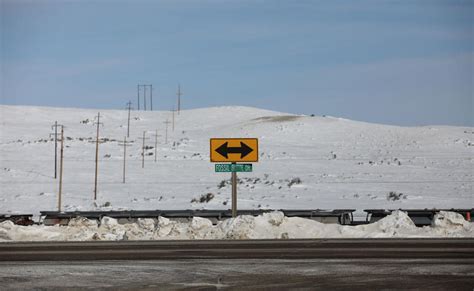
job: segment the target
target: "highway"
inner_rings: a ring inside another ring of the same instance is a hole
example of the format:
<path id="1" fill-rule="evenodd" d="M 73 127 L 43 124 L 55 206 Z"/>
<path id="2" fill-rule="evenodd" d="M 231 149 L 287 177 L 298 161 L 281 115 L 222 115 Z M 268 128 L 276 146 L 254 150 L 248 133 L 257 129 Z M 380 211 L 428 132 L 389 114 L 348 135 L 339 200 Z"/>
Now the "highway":
<path id="1" fill-rule="evenodd" d="M 222 241 L 161 241 L 79 242 L 0 243 L 0 289 L 32 289 L 51 290 L 95 288 L 103 290 L 128 290 L 132 289 L 149 290 L 166 289 L 227 290 L 275 289 L 348 290 L 412 289 L 435 290 L 472 290 L 474 286 L 474 239 L 328 239 L 324 240 L 244 240 Z"/>
<path id="2" fill-rule="evenodd" d="M 191 240 L 169 241 L 122 241 L 64 242 L 0 243 L 0 261 L 39 261 L 46 260 L 50 261 L 63 260 L 147 260 L 172 259 L 307 259 L 311 258 L 328 259 L 382 258 L 429 259 L 474 259 L 474 239 L 458 239 L 320 239 L 288 240 Z"/>

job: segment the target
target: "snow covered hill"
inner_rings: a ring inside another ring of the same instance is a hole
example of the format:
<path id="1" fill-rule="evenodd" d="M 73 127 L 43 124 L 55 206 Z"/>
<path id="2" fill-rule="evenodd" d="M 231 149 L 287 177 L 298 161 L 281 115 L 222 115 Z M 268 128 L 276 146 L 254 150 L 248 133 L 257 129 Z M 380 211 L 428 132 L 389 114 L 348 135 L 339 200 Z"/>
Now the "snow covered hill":
<path id="1" fill-rule="evenodd" d="M 351 208 L 361 210 L 369 208 L 474 208 L 474 128 L 438 126 L 420 127 L 402 127 L 372 124 L 330 117 L 301 116 L 246 107 L 219 107 L 181 111 L 175 118 L 175 129 L 168 127 L 168 143 L 165 142 L 165 121 L 173 119 L 171 113 L 163 111 L 132 111 L 130 130 L 131 147 L 127 149 L 127 182 L 122 184 L 123 147 L 119 146 L 127 131 L 127 110 L 100 110 L 102 125 L 99 135 L 106 140 L 99 147 L 99 167 L 98 200 L 93 202 L 95 143 L 96 128 L 93 122 L 98 110 L 0 105 L 1 120 L 0 131 L 0 213 L 37 213 L 41 210 L 56 210 L 58 181 L 54 179 L 54 143 L 50 135 L 55 121 L 65 126 L 63 210 L 124 209 L 230 209 L 230 173 L 214 173 L 214 165 L 209 162 L 209 137 L 259 137 L 260 158 L 252 173 L 240 173 L 238 204 L 239 209 L 271 208 L 276 209 L 322 209 Z M 146 131 L 146 152 L 144 169 L 141 160 L 143 130 Z M 154 160 L 155 130 L 158 131 L 157 161 Z M 201 195 L 211 199 L 207 202 L 200 202 Z"/>

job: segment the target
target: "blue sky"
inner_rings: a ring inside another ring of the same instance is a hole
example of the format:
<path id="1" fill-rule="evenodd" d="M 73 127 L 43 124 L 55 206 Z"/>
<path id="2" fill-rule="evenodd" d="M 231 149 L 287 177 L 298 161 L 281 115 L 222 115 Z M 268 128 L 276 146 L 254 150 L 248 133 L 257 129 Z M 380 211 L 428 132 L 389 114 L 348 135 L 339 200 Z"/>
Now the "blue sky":
<path id="1" fill-rule="evenodd" d="M 165 111 L 173 106 L 178 82 L 182 85 L 184 109 L 225 105 L 243 105 L 301 114 L 329 115 L 371 122 L 405 125 L 445 124 L 474 126 L 473 88 L 474 40 L 473 29 L 474 1 L 415 1 L 252 1 L 208 0 L 144 1 L 75 0 L 53 1 L 1 0 L 1 104 L 10 104 L 102 108 L 123 108 L 129 99 L 136 104 L 136 84 L 154 85 L 154 107 Z"/>

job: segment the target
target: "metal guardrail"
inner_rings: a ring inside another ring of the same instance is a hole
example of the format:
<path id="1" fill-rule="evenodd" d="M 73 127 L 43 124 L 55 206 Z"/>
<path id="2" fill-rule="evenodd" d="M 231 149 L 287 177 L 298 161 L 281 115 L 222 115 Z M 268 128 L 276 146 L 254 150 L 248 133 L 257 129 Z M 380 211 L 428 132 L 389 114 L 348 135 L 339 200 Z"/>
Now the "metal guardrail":
<path id="1" fill-rule="evenodd" d="M 19 225 L 33 225 L 34 223 L 32 214 L 0 214 L 0 223 L 6 221 L 11 221 L 16 224 Z"/>
<path id="2" fill-rule="evenodd" d="M 68 223 L 70 219 L 77 217 L 83 217 L 100 221 L 105 216 L 117 219 L 121 222 L 131 222 L 139 218 L 154 218 L 163 217 L 180 220 L 188 220 L 194 217 L 201 217 L 209 219 L 214 223 L 222 220 L 232 218 L 232 210 L 132 210 L 130 211 L 80 211 L 68 212 L 46 211 L 40 211 L 43 224 L 48 225 L 53 225 L 57 224 L 64 225 Z M 347 225 L 352 223 L 354 209 L 322 210 L 318 209 L 312 210 L 289 210 L 281 209 L 285 216 L 290 217 L 300 217 L 312 219 L 324 223 L 335 223 Z M 237 215 L 247 215 L 256 216 L 271 212 L 276 210 L 260 210 L 239 210 Z"/>
<path id="3" fill-rule="evenodd" d="M 105 216 L 118 219 L 120 223 L 124 223 L 133 222 L 140 218 L 151 218 L 156 219 L 161 216 L 171 219 L 183 221 L 187 221 L 195 217 L 200 217 L 209 219 L 215 224 L 220 221 L 231 218 L 232 214 L 232 210 L 191 210 L 140 210 L 118 211 L 76 211 L 68 212 L 46 211 L 41 211 L 40 223 L 47 225 L 67 225 L 72 218 L 82 217 L 99 221 Z M 366 214 L 366 221 L 355 221 L 353 215 L 354 209 L 337 209 L 333 210 L 311 209 L 281 209 L 277 210 L 267 209 L 260 209 L 256 210 L 239 210 L 237 215 L 247 215 L 256 216 L 275 211 L 282 211 L 286 217 L 300 217 L 310 219 L 324 223 L 332 223 L 344 225 L 356 225 L 372 223 L 377 221 L 391 214 L 395 209 L 365 209 Z M 427 226 L 432 224 L 435 215 L 441 211 L 447 211 L 459 213 L 468 221 L 474 222 L 474 208 L 468 209 L 398 209 L 408 214 L 408 215 L 417 226 Z M 32 214 L 16 214 L 12 215 L 4 214 L 0 214 L 0 222 L 9 220 L 19 225 L 33 225 Z"/>
<path id="4" fill-rule="evenodd" d="M 474 208 L 470 209 L 456 209 L 450 208 L 452 209 L 397 209 L 406 213 L 411 218 L 415 225 L 420 226 L 427 226 L 432 224 L 435 215 L 441 211 L 445 211 L 454 212 L 461 214 L 466 220 L 473 222 L 474 212 Z M 367 223 L 372 223 L 377 221 L 391 214 L 396 209 L 366 209 L 365 212 L 367 213 L 366 220 Z"/>

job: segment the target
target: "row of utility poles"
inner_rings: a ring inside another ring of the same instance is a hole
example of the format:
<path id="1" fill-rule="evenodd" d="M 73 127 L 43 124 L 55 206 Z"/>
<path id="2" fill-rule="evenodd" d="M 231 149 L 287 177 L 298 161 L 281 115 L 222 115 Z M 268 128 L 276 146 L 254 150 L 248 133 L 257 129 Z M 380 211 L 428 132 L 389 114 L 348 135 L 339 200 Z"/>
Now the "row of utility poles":
<path id="1" fill-rule="evenodd" d="M 140 110 L 140 97 L 143 97 L 143 108 L 145 112 L 147 109 L 147 96 L 150 100 L 150 110 L 153 111 L 153 88 L 152 84 L 138 84 L 137 87 L 137 102 L 138 110 Z"/>
<path id="2" fill-rule="evenodd" d="M 54 177 L 56 180 L 58 176 L 57 169 L 58 158 L 57 156 L 58 142 L 60 142 L 60 155 L 59 178 L 58 201 L 58 211 L 61 212 L 62 188 L 63 167 L 64 153 L 64 126 L 60 124 L 56 121 L 52 127 L 55 132 L 50 134 L 50 136 L 54 136 L 55 151 L 54 170 Z M 99 144 L 103 142 L 100 137 L 100 127 L 104 125 L 104 123 L 100 121 L 101 117 L 100 112 L 95 116 L 93 125 L 96 126 L 95 168 L 94 183 L 94 201 L 97 200 L 98 187 L 99 151 Z M 123 157 L 122 182 L 126 183 L 126 157 L 127 147 L 131 146 L 132 141 L 127 141 L 127 139 L 130 135 L 130 111 L 133 110 L 131 101 L 126 103 L 128 112 L 127 125 L 127 136 L 125 136 L 123 142 L 119 141 L 118 145 L 123 147 Z M 168 119 L 164 122 L 165 126 L 165 144 L 168 144 L 168 125 L 171 123 L 173 132 L 175 128 L 175 111 L 173 107 L 172 114 L 172 123 Z M 150 139 L 146 135 L 147 131 L 143 131 L 142 140 L 142 169 L 145 165 L 145 159 L 147 146 L 144 141 Z M 154 132 L 154 161 L 157 162 L 157 155 L 158 139 L 161 135 L 158 134 L 158 128 Z M 58 130 L 60 127 L 60 137 L 58 137 Z"/>
<path id="3" fill-rule="evenodd" d="M 142 107 L 144 111 L 147 111 L 147 99 L 149 99 L 149 103 L 150 111 L 153 111 L 153 85 L 151 84 L 138 84 L 137 87 L 137 110 L 141 110 L 141 106 L 140 100 L 144 100 L 142 102 L 143 106 Z M 180 114 L 181 106 L 181 96 L 184 94 L 182 93 L 180 84 L 178 84 L 178 89 L 176 94 L 177 96 L 177 113 Z"/>
<path id="4" fill-rule="evenodd" d="M 61 212 L 62 186 L 64 152 L 64 126 L 60 124 L 56 121 L 52 127 L 55 132 L 50 134 L 50 136 L 54 136 L 55 151 L 54 170 L 54 178 L 58 179 L 58 154 L 58 142 L 60 142 L 60 155 L 59 176 L 58 199 L 58 211 Z M 147 99 L 149 99 L 149 107 L 152 112 L 153 110 L 153 84 L 137 84 L 137 110 L 141 110 L 140 101 L 143 98 L 143 110 L 147 111 Z M 100 121 L 100 111 L 95 118 L 93 124 L 97 126 L 96 133 L 95 165 L 94 188 L 94 201 L 97 200 L 98 187 L 99 145 L 102 142 L 100 138 L 100 126 L 103 126 L 103 122 Z M 124 138 L 123 142 L 119 142 L 119 146 L 123 146 L 123 150 L 124 154 L 123 159 L 122 182 L 126 183 L 126 150 L 128 146 L 131 146 L 131 142 L 126 139 L 130 137 L 130 125 L 131 109 L 133 111 L 132 102 L 130 101 L 126 103 L 126 110 L 128 111 L 127 126 L 127 134 Z M 175 109 L 173 106 L 172 113 L 172 121 L 166 118 L 165 125 L 165 144 L 168 144 L 168 127 L 171 122 L 173 132 L 175 128 Z M 144 131 L 142 138 L 142 168 L 144 168 L 145 162 L 145 154 L 146 149 L 145 140 L 150 139 L 146 137 L 146 131 Z M 177 97 L 177 114 L 180 115 L 181 105 L 181 96 L 183 95 L 180 84 L 178 84 Z M 155 130 L 154 134 L 155 142 L 154 151 L 154 159 L 157 163 L 157 158 L 158 134 L 158 130 Z M 60 127 L 60 136 L 58 139 L 58 130 Z"/>

